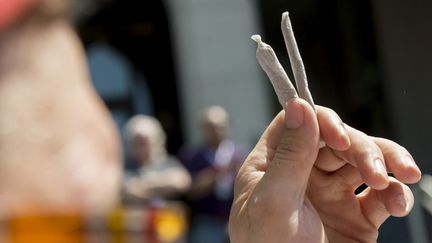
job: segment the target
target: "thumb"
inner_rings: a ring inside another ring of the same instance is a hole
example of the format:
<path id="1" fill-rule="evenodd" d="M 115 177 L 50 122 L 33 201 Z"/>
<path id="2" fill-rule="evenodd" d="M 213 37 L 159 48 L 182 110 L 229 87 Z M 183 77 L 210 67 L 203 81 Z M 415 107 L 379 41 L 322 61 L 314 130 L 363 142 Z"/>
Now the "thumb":
<path id="1" fill-rule="evenodd" d="M 281 186 L 281 192 L 287 192 L 287 190 L 293 192 L 299 192 L 302 196 L 305 191 L 310 173 L 317 156 L 319 148 L 319 130 L 318 123 L 315 112 L 309 104 L 304 100 L 297 98 L 289 100 L 286 104 L 284 118 L 284 122 L 279 124 L 279 126 L 285 126 L 278 129 L 283 134 L 278 137 L 279 141 L 273 141 L 273 144 L 275 153 L 269 164 L 263 179 L 270 183 L 274 187 Z M 288 192 L 289 196 L 293 194 Z"/>

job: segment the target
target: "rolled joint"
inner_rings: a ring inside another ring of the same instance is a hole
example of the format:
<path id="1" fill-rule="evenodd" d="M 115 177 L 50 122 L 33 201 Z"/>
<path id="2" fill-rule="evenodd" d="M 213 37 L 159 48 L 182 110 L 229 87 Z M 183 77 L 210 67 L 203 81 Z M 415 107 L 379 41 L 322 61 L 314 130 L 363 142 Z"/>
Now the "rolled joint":
<path id="1" fill-rule="evenodd" d="M 256 34 L 257 35 L 252 35 L 251 38 L 253 40 L 259 44 L 262 43 L 262 39 L 260 35 Z"/>

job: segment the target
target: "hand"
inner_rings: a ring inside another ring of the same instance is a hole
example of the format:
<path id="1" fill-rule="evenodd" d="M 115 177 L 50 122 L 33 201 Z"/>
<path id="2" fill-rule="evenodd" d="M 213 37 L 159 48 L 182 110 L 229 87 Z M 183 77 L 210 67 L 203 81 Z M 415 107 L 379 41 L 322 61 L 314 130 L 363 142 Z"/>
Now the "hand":
<path id="1" fill-rule="evenodd" d="M 317 116 L 305 100 L 293 99 L 287 102 L 286 111 L 279 114 L 268 127 L 240 170 L 236 180 L 234 200 L 229 223 L 230 237 L 233 243 L 252 242 L 333 242 L 376 242 L 379 226 L 390 216 L 404 216 L 411 210 L 414 200 L 410 189 L 402 183 L 414 183 L 420 179 L 420 172 L 409 153 L 402 147 L 391 141 L 367 136 L 363 133 L 345 125 L 335 113 L 329 109 L 317 106 Z M 365 182 L 369 187 L 357 196 L 353 191 Z M 326 142 L 327 146 L 319 150 L 320 137 Z M 393 173 L 397 178 L 387 177 L 387 169 Z"/>
<path id="2" fill-rule="evenodd" d="M 146 187 L 144 186 L 146 186 L 139 177 L 133 177 L 129 179 L 128 179 L 125 184 L 124 197 L 125 197 L 133 199 L 148 199 L 151 197 L 150 196 Z"/>
<path id="3" fill-rule="evenodd" d="M 209 195 L 213 190 L 214 185 L 217 177 L 217 171 L 213 168 L 207 168 L 197 173 L 194 177 L 188 194 L 188 197 L 193 200 L 197 200 Z"/>

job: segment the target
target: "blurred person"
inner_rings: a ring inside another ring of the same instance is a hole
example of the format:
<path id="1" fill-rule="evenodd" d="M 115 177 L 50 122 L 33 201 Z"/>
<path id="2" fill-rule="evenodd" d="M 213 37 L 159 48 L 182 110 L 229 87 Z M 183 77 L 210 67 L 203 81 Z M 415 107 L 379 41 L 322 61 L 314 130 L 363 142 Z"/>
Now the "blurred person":
<path id="1" fill-rule="evenodd" d="M 0 0 L 0 115 L 0 205 L 2 213 L 18 212 L 30 206 L 47 210 L 104 210 L 115 203 L 120 177 L 120 158 L 118 137 L 108 113 L 90 85 L 81 46 L 66 18 L 67 0 Z M 317 107 L 318 115 L 302 100 L 296 99 L 287 103 L 287 108 L 274 119 L 244 163 L 237 177 L 234 203 L 232 207 L 230 221 L 230 236 L 233 243 L 246 242 L 376 242 L 379 226 L 390 216 L 404 216 L 412 209 L 413 197 L 409 188 L 401 183 L 413 183 L 419 180 L 420 172 L 408 151 L 391 141 L 369 136 L 343 124 L 333 112 L 323 107 Z M 364 182 L 370 187 L 358 195 L 354 195 L 355 188 Z M 320 134 L 328 146 L 320 150 L 318 144 Z M 208 172 L 211 184 L 216 184 L 215 173 Z M 395 178 L 387 177 L 386 171 L 394 172 Z M 210 242 L 212 236 L 208 235 L 204 242 Z M 204 194 L 191 193 L 196 196 Z"/>
<path id="2" fill-rule="evenodd" d="M 124 189 L 123 193 L 126 201 L 142 200 L 149 201 L 156 199 L 175 199 L 190 188 L 191 180 L 189 173 L 175 157 L 171 156 L 167 153 L 165 145 L 166 141 L 166 136 L 158 120 L 152 117 L 143 115 L 136 115 L 128 121 L 125 128 L 126 138 L 132 162 L 137 168 L 132 171 L 128 171 L 125 176 Z"/>
<path id="3" fill-rule="evenodd" d="M 191 148 L 184 148 L 180 153 L 180 157 L 186 167 L 191 173 L 193 180 L 192 187 L 188 194 L 188 200 L 192 211 L 191 222 L 190 242 L 227 242 L 227 223 L 229 216 L 230 207 L 232 203 L 234 179 L 240 167 L 246 156 L 246 152 L 244 148 L 233 141 L 229 138 L 229 116 L 225 109 L 219 106 L 212 106 L 205 109 L 201 120 L 202 132 L 204 140 L 203 144 L 197 147 Z"/>
<path id="4" fill-rule="evenodd" d="M 63 0 L 0 0 L 0 105 L 0 171 L 0 210 L 6 214 L 23 213 L 31 211 L 63 212 L 67 211 L 93 213 L 104 212 L 116 204 L 120 188 L 121 164 L 118 134 L 107 110 L 91 85 L 85 61 L 83 48 L 68 19 L 69 1 Z"/>

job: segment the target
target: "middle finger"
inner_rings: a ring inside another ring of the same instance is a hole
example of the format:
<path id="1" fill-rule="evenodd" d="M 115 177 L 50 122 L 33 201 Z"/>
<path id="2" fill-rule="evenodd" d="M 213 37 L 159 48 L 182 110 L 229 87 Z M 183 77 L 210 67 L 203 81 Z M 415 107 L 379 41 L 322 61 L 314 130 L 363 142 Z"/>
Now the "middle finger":
<path id="1" fill-rule="evenodd" d="M 372 188 L 380 190 L 386 188 L 389 183 L 384 157 L 381 150 L 371 138 L 365 134 L 351 127 L 346 126 L 351 144 L 350 149 L 343 151 L 334 151 L 335 154 L 355 167 L 357 167 L 360 174 L 365 183 Z"/>

